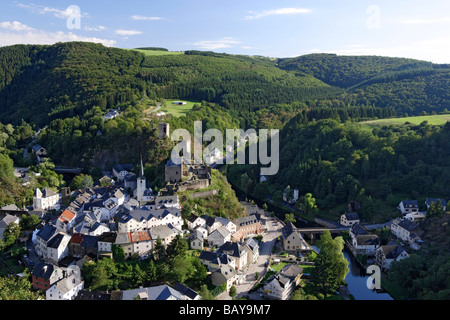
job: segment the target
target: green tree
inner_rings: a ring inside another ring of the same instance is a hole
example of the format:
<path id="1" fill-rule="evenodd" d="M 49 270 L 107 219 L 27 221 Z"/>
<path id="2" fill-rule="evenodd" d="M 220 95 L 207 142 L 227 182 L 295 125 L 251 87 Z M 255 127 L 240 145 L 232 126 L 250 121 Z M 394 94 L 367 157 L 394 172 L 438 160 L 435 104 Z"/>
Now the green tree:
<path id="1" fill-rule="evenodd" d="M 285 217 L 284 221 L 285 223 L 289 223 L 290 222 L 295 223 L 296 221 L 295 217 L 293 213 L 288 213 L 290 214 L 286 214 Z"/>
<path id="2" fill-rule="evenodd" d="M 202 300 L 216 300 L 212 293 L 209 291 L 206 284 L 205 284 L 201 286 L 199 293 L 201 297 Z"/>
<path id="3" fill-rule="evenodd" d="M 92 187 L 94 184 L 93 178 L 89 175 L 82 174 L 77 176 L 73 179 L 73 180 L 71 184 L 71 189 L 86 189 Z"/>
<path id="4" fill-rule="evenodd" d="M 0 300 L 12 300 L 16 301 L 35 300 L 42 298 L 38 292 L 32 290 L 32 285 L 29 279 L 29 275 L 26 277 L 0 277 Z"/>
<path id="5" fill-rule="evenodd" d="M 120 246 L 113 244 L 112 243 L 111 251 L 112 249 L 113 260 L 116 262 L 121 263 L 125 261 L 125 253 L 124 249 Z"/>
<path id="6" fill-rule="evenodd" d="M 344 283 L 345 278 L 349 271 L 348 262 L 343 254 L 344 242 L 343 237 L 337 237 L 333 239 L 329 231 L 325 230 L 320 239 L 320 251 L 315 260 L 315 267 L 311 274 L 311 280 L 315 289 L 326 297 L 328 293 L 333 292 L 338 289 L 340 285 Z"/>
<path id="7" fill-rule="evenodd" d="M 427 219 L 435 217 L 442 217 L 444 214 L 444 208 L 442 204 L 440 199 L 439 199 L 436 201 L 431 203 L 427 211 L 426 217 Z"/>
<path id="8" fill-rule="evenodd" d="M 303 196 L 297 204 L 297 208 L 298 208 L 306 214 L 309 215 L 314 215 L 318 210 L 318 208 L 316 204 L 316 200 L 311 193 L 308 193 L 304 196 Z"/>
<path id="9" fill-rule="evenodd" d="M 25 215 L 22 215 L 19 224 L 22 230 L 34 230 L 35 228 L 40 222 L 41 221 L 37 216 L 33 215 L 29 216 Z"/>
<path id="10" fill-rule="evenodd" d="M 237 295 L 237 290 L 235 286 L 232 286 L 229 291 L 229 295 L 234 301 Z"/>

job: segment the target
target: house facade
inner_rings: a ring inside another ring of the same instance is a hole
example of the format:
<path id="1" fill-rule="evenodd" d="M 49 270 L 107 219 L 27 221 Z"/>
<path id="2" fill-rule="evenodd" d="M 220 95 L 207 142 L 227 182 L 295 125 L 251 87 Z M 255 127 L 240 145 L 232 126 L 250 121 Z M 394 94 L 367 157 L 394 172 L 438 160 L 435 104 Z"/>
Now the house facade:
<path id="1" fill-rule="evenodd" d="M 409 255 L 405 249 L 401 246 L 396 244 L 390 244 L 382 246 L 376 250 L 375 257 L 375 261 L 379 267 L 385 270 L 389 270 L 391 266 L 394 261 L 400 261 L 409 257 Z"/>
<path id="2" fill-rule="evenodd" d="M 282 242 L 284 251 L 291 254 L 297 255 L 304 252 L 311 252 L 312 249 L 303 238 L 301 234 L 298 232 L 296 227 L 290 221 L 281 229 L 282 235 Z"/>
<path id="3" fill-rule="evenodd" d="M 267 281 L 264 287 L 264 292 L 267 297 L 271 299 L 282 300 L 288 300 L 294 289 L 299 285 L 301 278 L 303 274 L 303 269 L 295 264 L 291 264 L 285 266 L 280 272 L 275 275 L 271 276 Z"/>
<path id="4" fill-rule="evenodd" d="M 48 188 L 46 188 L 42 191 L 38 188 L 37 188 L 34 194 L 33 199 L 33 204 L 34 210 L 60 210 L 61 204 L 61 194 L 54 192 Z"/>
<path id="5" fill-rule="evenodd" d="M 380 245 L 380 240 L 378 236 L 369 233 L 368 230 L 359 224 L 353 224 L 350 230 L 351 246 L 352 251 L 356 254 L 361 254 L 369 256 L 373 256 Z"/>
<path id="6" fill-rule="evenodd" d="M 341 216 L 340 223 L 341 225 L 350 227 L 354 224 L 358 224 L 360 223 L 360 219 L 358 214 L 354 212 L 350 213 L 346 213 L 342 215 Z"/>
<path id="7" fill-rule="evenodd" d="M 401 201 L 398 207 L 399 210 L 401 214 L 405 215 L 411 213 L 419 212 L 419 204 L 417 200 L 405 200 Z"/>
<path id="8" fill-rule="evenodd" d="M 395 219 L 391 225 L 391 231 L 393 235 L 402 240 L 406 242 L 414 249 L 419 249 L 420 247 L 419 243 L 421 240 L 421 236 L 424 232 L 420 229 L 419 225 L 407 219 L 403 220 L 399 219 Z"/>

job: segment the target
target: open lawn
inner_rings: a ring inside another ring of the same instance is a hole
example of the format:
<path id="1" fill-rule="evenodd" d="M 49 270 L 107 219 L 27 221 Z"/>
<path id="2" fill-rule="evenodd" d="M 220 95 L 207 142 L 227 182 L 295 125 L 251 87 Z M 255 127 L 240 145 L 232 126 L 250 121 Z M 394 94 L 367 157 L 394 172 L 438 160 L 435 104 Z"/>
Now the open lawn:
<path id="1" fill-rule="evenodd" d="M 167 51 L 151 50 L 133 49 L 129 49 L 132 50 L 137 51 L 147 56 L 153 56 L 172 55 L 182 55 L 185 53 L 181 52 L 173 52 Z"/>
<path id="2" fill-rule="evenodd" d="M 197 104 L 201 105 L 201 102 L 190 101 L 182 100 L 166 100 L 166 106 L 161 109 L 161 111 L 165 112 L 166 114 L 171 115 L 178 118 L 183 116 L 190 112 L 193 108 L 195 104 Z M 175 105 L 174 103 L 176 101 L 180 101 L 188 103 L 185 105 Z"/>
<path id="3" fill-rule="evenodd" d="M 408 123 L 414 125 L 420 125 L 423 121 L 428 121 L 429 124 L 434 125 L 443 125 L 450 121 L 450 114 L 443 114 L 441 115 L 420 116 L 412 117 L 396 118 L 376 120 L 370 121 L 365 121 L 360 123 L 363 127 L 366 126 L 370 127 L 377 126 L 402 125 Z"/>

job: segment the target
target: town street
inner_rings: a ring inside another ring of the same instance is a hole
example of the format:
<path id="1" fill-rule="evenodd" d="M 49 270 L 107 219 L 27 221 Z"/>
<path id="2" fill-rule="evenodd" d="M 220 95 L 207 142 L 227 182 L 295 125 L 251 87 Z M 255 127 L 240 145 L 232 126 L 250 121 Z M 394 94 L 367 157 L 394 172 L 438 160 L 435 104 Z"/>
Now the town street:
<path id="1" fill-rule="evenodd" d="M 282 223 L 274 223 L 271 217 L 261 216 L 261 219 L 265 221 L 266 231 L 263 235 L 262 243 L 260 243 L 260 254 L 257 262 L 240 272 L 244 278 L 239 282 L 241 283 L 235 285 L 237 292 L 237 298 L 248 296 L 252 300 L 261 300 L 260 294 L 255 292 L 250 294 L 248 292 L 256 283 L 255 276 L 258 272 L 260 278 L 264 277 L 267 270 L 266 267 L 272 254 L 272 251 L 278 237 L 281 236 Z M 218 300 L 230 300 L 228 292 L 224 292 L 217 297 Z"/>

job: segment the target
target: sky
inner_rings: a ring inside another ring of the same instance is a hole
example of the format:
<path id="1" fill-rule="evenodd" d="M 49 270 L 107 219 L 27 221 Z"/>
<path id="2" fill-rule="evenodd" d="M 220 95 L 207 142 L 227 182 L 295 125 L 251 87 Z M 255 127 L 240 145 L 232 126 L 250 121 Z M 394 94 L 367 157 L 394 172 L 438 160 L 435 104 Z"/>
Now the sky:
<path id="1" fill-rule="evenodd" d="M 335 53 L 339 55 L 373 55 L 412 58 L 440 63 L 450 63 L 450 1 L 446 0 L 388 0 L 221 0 L 129 0 L 125 1 L 111 0 L 107 1 L 99 0 L 48 0 L 2 0 L 0 4 L 0 46 L 19 44 L 50 44 L 69 41 L 86 41 L 102 43 L 107 46 L 122 48 L 163 47 L 173 51 L 200 50 L 281 58 L 298 56 L 313 53 Z"/>

